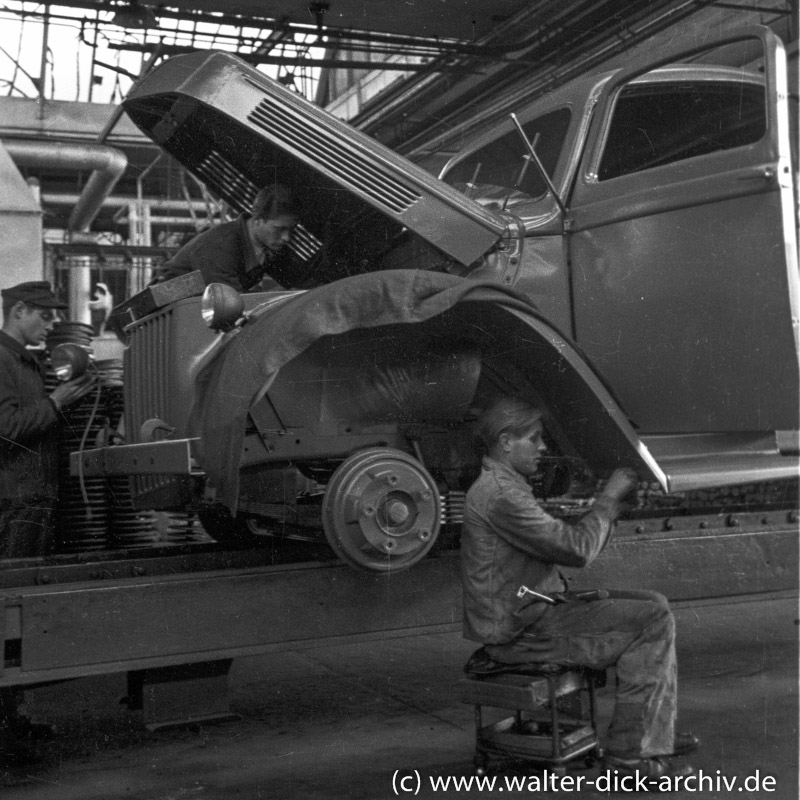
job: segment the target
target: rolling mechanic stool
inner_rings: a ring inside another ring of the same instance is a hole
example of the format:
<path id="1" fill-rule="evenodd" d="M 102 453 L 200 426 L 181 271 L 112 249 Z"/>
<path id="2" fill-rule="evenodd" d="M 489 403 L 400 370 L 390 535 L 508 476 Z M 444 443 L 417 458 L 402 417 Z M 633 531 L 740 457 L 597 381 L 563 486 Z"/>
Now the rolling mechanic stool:
<path id="1" fill-rule="evenodd" d="M 491 756 L 548 767 L 554 774 L 565 775 L 567 763 L 582 756 L 588 767 L 602 756 L 596 732 L 596 708 L 595 687 L 605 685 L 605 671 L 551 664 L 502 664 L 492 660 L 481 647 L 471 656 L 464 669 L 468 676 L 459 681 L 460 700 L 475 707 L 476 743 L 474 762 L 476 774 L 485 775 Z M 514 710 L 514 716 L 489 725 L 483 725 L 482 710 L 483 706 Z"/>

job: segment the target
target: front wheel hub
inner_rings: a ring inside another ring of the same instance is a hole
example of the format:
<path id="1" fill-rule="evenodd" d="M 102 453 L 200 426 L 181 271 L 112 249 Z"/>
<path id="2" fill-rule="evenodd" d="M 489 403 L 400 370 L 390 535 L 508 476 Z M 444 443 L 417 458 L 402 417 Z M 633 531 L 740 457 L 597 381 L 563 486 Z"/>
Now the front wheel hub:
<path id="1" fill-rule="evenodd" d="M 356 567 L 371 571 L 388 571 L 408 568 L 424 557 L 433 545 L 438 535 L 441 506 L 438 490 L 431 476 L 419 461 L 402 451 L 391 448 L 371 448 L 352 455 L 337 468 L 327 486 L 323 500 L 322 521 L 327 540 L 336 553 L 345 561 Z"/>

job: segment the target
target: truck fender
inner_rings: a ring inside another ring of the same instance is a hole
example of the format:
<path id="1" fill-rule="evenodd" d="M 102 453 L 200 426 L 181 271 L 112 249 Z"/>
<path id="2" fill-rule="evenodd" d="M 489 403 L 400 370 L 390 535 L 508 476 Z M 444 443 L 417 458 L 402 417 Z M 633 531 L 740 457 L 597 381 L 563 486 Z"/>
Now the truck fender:
<path id="1" fill-rule="evenodd" d="M 533 397 L 534 388 L 561 426 L 577 451 L 599 470 L 625 464 L 637 469 L 644 479 L 663 481 L 663 476 L 611 392 L 581 354 L 577 346 L 550 326 L 523 296 L 493 281 L 478 282 L 441 273 L 412 270 L 394 270 L 355 276 L 301 294 L 254 317 L 195 377 L 195 400 L 190 417 L 190 435 L 199 436 L 198 457 L 221 502 L 235 514 L 238 501 L 240 467 L 244 434 L 250 409 L 267 394 L 282 367 L 322 339 L 358 330 L 382 328 L 414 337 L 425 329 L 446 332 L 449 337 L 469 337 L 481 350 L 484 369 L 501 371 L 491 385 L 499 392 Z"/>

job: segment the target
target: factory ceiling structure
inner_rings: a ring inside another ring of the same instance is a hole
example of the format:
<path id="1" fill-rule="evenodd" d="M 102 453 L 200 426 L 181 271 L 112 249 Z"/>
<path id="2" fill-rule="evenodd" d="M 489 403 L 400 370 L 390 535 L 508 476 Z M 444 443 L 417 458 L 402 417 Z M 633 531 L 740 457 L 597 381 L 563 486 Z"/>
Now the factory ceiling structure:
<path id="1" fill-rule="evenodd" d="M 660 36 L 696 35 L 725 24 L 768 24 L 789 42 L 797 40 L 797 0 L 537 0 L 402 0 L 171 0 L 155 3 L 144 0 L 65 0 L 59 4 L 18 2 L 5 4 L 4 11 L 45 22 L 79 18 L 81 42 L 94 46 L 90 84 L 103 69 L 137 79 L 136 71 L 101 62 L 95 49 L 100 36 L 111 51 L 138 54 L 142 73 L 172 56 L 199 49 L 226 49 L 254 65 L 272 68 L 280 81 L 297 89 L 371 136 L 434 171 L 467 135 L 491 124 L 508 105 L 521 104 L 590 69 L 617 62 Z M 123 147 L 130 162 L 114 193 L 133 196 L 196 196 L 197 187 L 184 179 L 178 189 L 167 162 L 152 144 L 127 133 L 121 112 L 107 111 L 108 121 L 85 141 Z M 26 176 L 38 180 L 45 198 L 74 197 L 91 176 L 90 171 L 75 172 L 73 165 L 62 170 L 30 157 L 24 167 Z M 48 102 L 44 43 L 40 78 L 28 75 L 39 90 L 40 119 Z M 0 121 L 0 137 L 49 138 L 53 131 L 12 131 Z M 114 227 L 107 212 L 98 216 L 97 227 Z M 359 97 L 356 104 L 343 102 L 351 96 Z"/>

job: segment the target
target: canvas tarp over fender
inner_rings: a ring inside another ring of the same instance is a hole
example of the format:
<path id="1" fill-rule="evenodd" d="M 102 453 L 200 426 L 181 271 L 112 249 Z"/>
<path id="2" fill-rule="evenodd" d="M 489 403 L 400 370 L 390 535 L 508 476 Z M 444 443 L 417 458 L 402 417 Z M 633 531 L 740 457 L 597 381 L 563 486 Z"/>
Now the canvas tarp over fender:
<path id="1" fill-rule="evenodd" d="M 496 305 L 509 312 L 509 325 L 527 323 L 528 330 L 548 339 L 561 361 L 565 359 L 586 385 L 598 417 L 612 418 L 613 426 L 627 443 L 628 464 L 634 459 L 657 472 L 616 401 L 584 361 L 576 346 L 551 329 L 525 298 L 495 282 L 478 282 L 442 273 L 413 270 L 394 270 L 356 276 L 287 297 L 281 302 L 254 309 L 254 318 L 233 334 L 227 334 L 214 356 L 201 365 L 195 378 L 195 397 L 189 423 L 191 434 L 199 437 L 198 456 L 210 482 L 216 489 L 218 499 L 235 513 L 238 501 L 240 460 L 248 412 L 252 405 L 267 390 L 283 365 L 295 358 L 322 337 L 390 325 L 422 323 L 462 303 L 472 302 Z"/>

